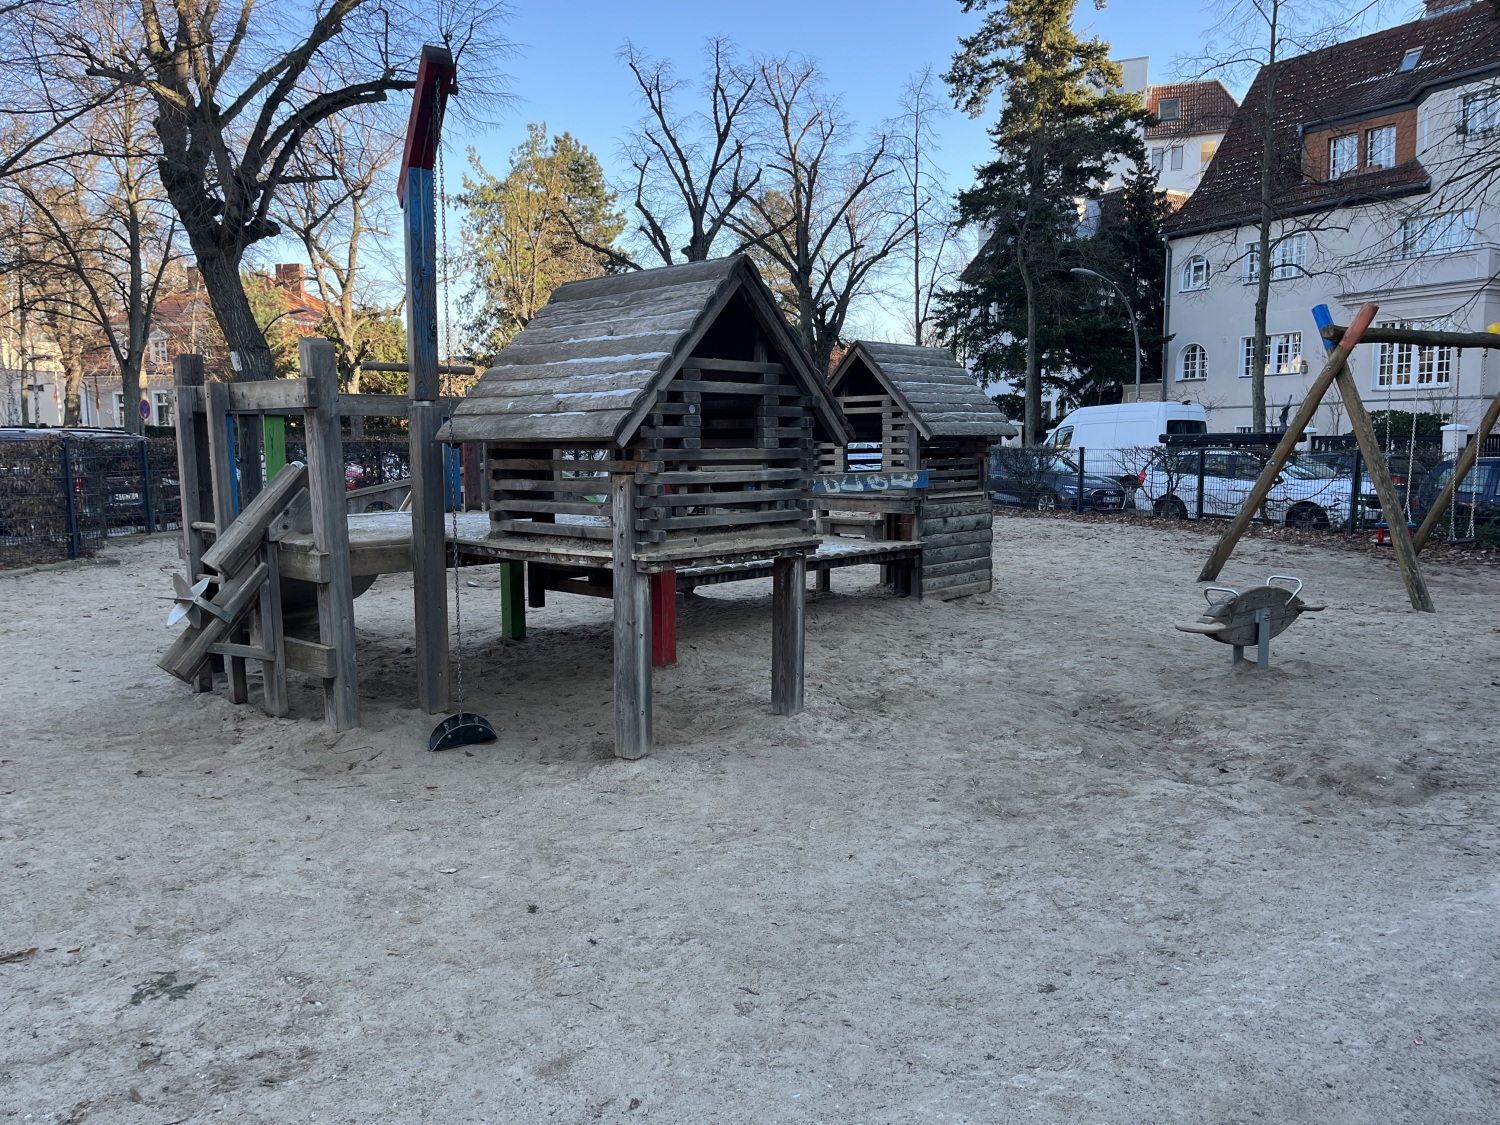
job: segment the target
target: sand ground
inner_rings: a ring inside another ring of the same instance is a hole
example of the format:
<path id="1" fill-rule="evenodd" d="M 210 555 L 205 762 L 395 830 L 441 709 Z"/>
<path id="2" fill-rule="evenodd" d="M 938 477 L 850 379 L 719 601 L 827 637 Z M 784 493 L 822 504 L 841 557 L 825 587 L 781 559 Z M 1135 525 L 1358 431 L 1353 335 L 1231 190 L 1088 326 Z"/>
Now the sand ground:
<path id="1" fill-rule="evenodd" d="M 1327 608 L 1277 639 L 1270 673 L 1231 667 L 1226 647 L 1170 629 L 1198 612 L 1203 536 L 1161 528 L 999 517 L 995 593 L 947 604 L 883 597 L 871 569 L 842 571 L 808 610 L 808 709 L 793 719 L 769 715 L 769 584 L 711 587 L 681 610 L 680 664 L 656 675 L 657 750 L 636 764 L 612 760 L 607 602 L 557 596 L 522 643 L 500 639 L 497 573 L 465 571 L 468 701 L 503 727 L 498 744 L 431 756 L 414 702 L 408 585 L 389 576 L 358 602 L 365 728 L 331 736 L 312 688 L 294 686 L 292 721 L 198 695 L 156 669 L 176 544 L 161 538 L 116 547 L 103 562 L 0 579 L 0 952 L 40 951 L 0 965 L 0 1119 L 42 1122 L 580 1122 L 649 1116 L 672 1122 L 1492 1122 L 1500 1120 L 1497 727 L 1500 569 L 1433 564 L 1434 616 L 1411 612 L 1388 559 L 1259 541 L 1246 544 L 1223 577 L 1247 585 L 1273 571 L 1300 574 Z"/>

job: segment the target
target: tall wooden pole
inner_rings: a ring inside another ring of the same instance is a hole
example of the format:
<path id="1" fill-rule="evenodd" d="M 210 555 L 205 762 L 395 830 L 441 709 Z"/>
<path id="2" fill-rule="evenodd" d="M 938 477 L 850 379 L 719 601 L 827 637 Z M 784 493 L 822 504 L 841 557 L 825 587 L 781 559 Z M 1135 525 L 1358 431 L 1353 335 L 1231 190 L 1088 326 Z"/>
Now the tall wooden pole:
<path id="1" fill-rule="evenodd" d="M 445 557 L 443 451 L 435 437 L 441 424 L 438 361 L 435 164 L 443 114 L 455 73 L 451 54 L 444 48 L 423 47 L 398 186 L 404 212 L 409 398 L 409 424 L 415 636 L 419 706 L 430 715 L 447 709 L 449 670 Z"/>

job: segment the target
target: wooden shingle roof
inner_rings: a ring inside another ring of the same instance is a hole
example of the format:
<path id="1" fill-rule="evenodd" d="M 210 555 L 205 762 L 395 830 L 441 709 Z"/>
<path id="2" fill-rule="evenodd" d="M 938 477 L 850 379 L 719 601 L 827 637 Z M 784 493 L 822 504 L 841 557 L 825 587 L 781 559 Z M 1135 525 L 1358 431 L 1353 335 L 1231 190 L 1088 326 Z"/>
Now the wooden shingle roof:
<path id="1" fill-rule="evenodd" d="M 813 401 L 813 414 L 826 433 L 844 441 L 845 421 L 751 261 L 745 254 L 726 258 L 572 282 L 559 286 L 526 327 L 501 351 L 440 432 L 439 439 L 452 442 L 525 441 L 626 442 L 657 398 L 736 294 L 742 295 L 780 362 Z"/>
<path id="2" fill-rule="evenodd" d="M 1010 437 L 1018 432 L 977 385 L 969 371 L 943 349 L 858 340 L 848 352 L 829 380 L 835 396 L 843 380 L 862 363 L 890 392 L 924 438 L 969 436 Z"/>

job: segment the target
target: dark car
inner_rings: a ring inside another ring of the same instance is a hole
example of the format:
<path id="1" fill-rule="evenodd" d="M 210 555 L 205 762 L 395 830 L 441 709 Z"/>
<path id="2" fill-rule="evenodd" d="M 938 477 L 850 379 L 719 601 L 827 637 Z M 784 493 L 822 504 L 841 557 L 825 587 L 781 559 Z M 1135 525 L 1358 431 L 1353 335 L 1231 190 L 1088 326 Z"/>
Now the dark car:
<path id="1" fill-rule="evenodd" d="M 1500 457 L 1480 457 L 1458 488 L 1448 514 L 1442 520 L 1436 533 L 1440 536 L 1446 535 L 1451 524 L 1455 537 L 1467 537 L 1471 521 L 1475 528 L 1500 526 Z M 1420 522 L 1451 478 L 1455 464 L 1453 459 L 1440 463 L 1431 470 L 1411 502 L 1411 516 L 1414 521 Z"/>
<path id="2" fill-rule="evenodd" d="M 1080 499 L 1078 465 L 1067 457 L 1049 450 L 1035 449 L 999 449 L 991 457 L 989 488 L 994 503 L 1033 508 L 1040 511 L 1066 510 L 1083 511 L 1122 511 L 1126 502 L 1125 491 L 1119 481 L 1107 476 L 1085 472 L 1082 478 L 1082 495 Z"/>

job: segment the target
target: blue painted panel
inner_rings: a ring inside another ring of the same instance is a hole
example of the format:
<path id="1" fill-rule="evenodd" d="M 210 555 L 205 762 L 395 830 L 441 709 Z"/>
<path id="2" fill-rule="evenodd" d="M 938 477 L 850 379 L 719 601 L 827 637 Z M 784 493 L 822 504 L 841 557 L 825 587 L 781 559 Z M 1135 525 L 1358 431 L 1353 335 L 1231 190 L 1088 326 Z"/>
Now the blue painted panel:
<path id="1" fill-rule="evenodd" d="M 929 485 L 929 473 L 925 470 L 887 473 L 863 472 L 836 474 L 820 474 L 814 478 L 814 493 L 823 495 L 876 493 L 892 491 L 926 489 Z"/>

